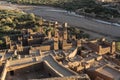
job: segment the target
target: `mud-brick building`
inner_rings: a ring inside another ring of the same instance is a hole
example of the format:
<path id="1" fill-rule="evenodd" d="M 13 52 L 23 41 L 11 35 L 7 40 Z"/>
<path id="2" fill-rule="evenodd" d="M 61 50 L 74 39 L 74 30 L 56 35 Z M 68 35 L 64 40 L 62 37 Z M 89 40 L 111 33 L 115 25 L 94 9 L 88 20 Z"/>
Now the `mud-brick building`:
<path id="1" fill-rule="evenodd" d="M 89 41 L 88 43 L 87 43 L 90 48 L 94 51 L 100 54 L 101 55 L 108 53 L 113 54 L 115 53 L 116 49 L 115 42 L 114 41 L 112 42 L 107 41 L 105 38 L 101 38 L 103 39 Z"/>

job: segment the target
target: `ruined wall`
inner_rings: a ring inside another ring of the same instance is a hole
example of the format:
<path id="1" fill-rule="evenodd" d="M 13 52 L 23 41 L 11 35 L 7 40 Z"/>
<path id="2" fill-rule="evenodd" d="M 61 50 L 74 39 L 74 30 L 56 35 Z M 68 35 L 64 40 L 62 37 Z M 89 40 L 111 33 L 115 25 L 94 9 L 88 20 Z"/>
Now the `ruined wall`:
<path id="1" fill-rule="evenodd" d="M 109 46 L 110 48 L 110 53 L 113 54 L 116 50 L 116 43 L 114 42 L 104 42 L 104 44 Z"/>
<path id="2" fill-rule="evenodd" d="M 2 73 L 1 72 L 0 80 L 5 80 L 7 73 L 7 69 L 6 68 L 9 64 L 8 60 L 4 66 Z"/>
<path id="3" fill-rule="evenodd" d="M 105 54 L 109 52 L 110 52 L 110 47 L 102 48 L 104 47 L 99 46 L 99 54 Z"/>
<path id="4" fill-rule="evenodd" d="M 87 44 L 93 51 L 98 52 L 99 52 L 99 45 L 97 45 L 93 43 L 89 43 Z"/>
<path id="5" fill-rule="evenodd" d="M 29 57 L 27 58 L 23 58 L 10 61 L 9 62 L 9 66 L 21 65 L 30 63 L 35 62 L 34 59 L 34 58 Z"/>
<path id="6" fill-rule="evenodd" d="M 23 51 L 18 51 L 17 53 L 21 55 L 29 55 L 29 49 L 31 48 L 27 47 L 25 47 L 24 46 Z"/>
<path id="7" fill-rule="evenodd" d="M 111 53 L 114 54 L 116 50 L 116 44 L 117 43 L 113 42 L 111 44 Z"/>
<path id="8" fill-rule="evenodd" d="M 34 64 L 30 66 L 21 68 L 20 69 L 14 70 L 14 74 L 19 73 L 21 73 L 22 76 L 22 73 L 26 73 L 26 71 L 32 72 L 42 70 L 44 70 L 43 63 L 41 61 L 40 63 Z"/>
<path id="9" fill-rule="evenodd" d="M 82 43 L 81 44 L 81 40 L 77 40 L 77 47 L 81 47 Z"/>
<path id="10" fill-rule="evenodd" d="M 111 78 L 99 73 L 100 72 L 94 71 L 87 71 L 87 74 L 90 76 L 91 80 L 99 80 L 97 79 L 98 77 L 101 78 L 103 80 L 113 80 L 115 79 L 111 79 Z"/>
<path id="11" fill-rule="evenodd" d="M 108 45 L 105 47 L 103 47 L 99 45 L 96 43 L 97 44 L 93 43 L 88 43 L 88 45 L 93 51 L 97 52 L 102 55 L 108 53 L 114 53 L 115 51 L 115 44 L 111 45 L 109 44 L 111 43 L 106 43 L 105 41 L 105 45 Z"/>
<path id="12" fill-rule="evenodd" d="M 7 70 L 8 69 L 4 68 L 2 74 L 1 75 L 1 79 L 0 80 L 5 80 L 7 74 Z"/>
<path id="13" fill-rule="evenodd" d="M 63 51 L 64 50 L 72 48 L 72 43 L 67 43 L 65 39 L 62 44 Z"/>
<path id="14" fill-rule="evenodd" d="M 47 51 L 51 50 L 51 45 L 42 45 L 38 47 L 32 47 L 37 50 L 37 49 L 43 51 Z"/>
<path id="15" fill-rule="evenodd" d="M 63 46 L 63 50 L 67 50 L 71 48 L 72 48 L 71 44 L 70 46 Z"/>
<path id="16" fill-rule="evenodd" d="M 28 39 L 28 45 L 40 44 L 41 42 L 41 38 L 37 38 L 33 39 Z"/>
<path id="17" fill-rule="evenodd" d="M 86 63 L 93 64 L 95 62 L 95 58 L 90 58 L 92 59 L 86 60 Z"/>
<path id="18" fill-rule="evenodd" d="M 54 41 L 54 50 L 58 50 L 59 48 L 59 46 L 58 41 Z"/>

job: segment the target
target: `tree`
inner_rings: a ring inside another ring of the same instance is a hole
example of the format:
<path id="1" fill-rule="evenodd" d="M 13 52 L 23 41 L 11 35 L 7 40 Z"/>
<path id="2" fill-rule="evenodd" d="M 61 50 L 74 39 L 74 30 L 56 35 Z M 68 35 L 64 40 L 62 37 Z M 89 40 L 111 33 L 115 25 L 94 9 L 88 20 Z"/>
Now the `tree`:
<path id="1" fill-rule="evenodd" d="M 39 28 L 36 24 L 34 28 L 33 28 L 35 32 L 38 32 L 39 30 Z"/>
<path id="2" fill-rule="evenodd" d="M 35 15 L 33 13 L 29 13 L 31 14 L 28 14 L 28 19 L 31 20 L 35 20 Z"/>
<path id="3" fill-rule="evenodd" d="M 7 23 L 12 23 L 13 22 L 11 18 L 7 17 L 9 18 L 6 19 Z"/>
<path id="4" fill-rule="evenodd" d="M 4 41 L 0 40 L 0 45 L 4 43 L 2 42 Z"/>
<path id="5" fill-rule="evenodd" d="M 12 29 L 8 26 L 3 26 L 1 29 L 4 31 L 8 31 Z"/>
<path id="6" fill-rule="evenodd" d="M 120 53 L 120 42 L 118 42 L 116 43 L 117 47 L 117 49 Z"/>

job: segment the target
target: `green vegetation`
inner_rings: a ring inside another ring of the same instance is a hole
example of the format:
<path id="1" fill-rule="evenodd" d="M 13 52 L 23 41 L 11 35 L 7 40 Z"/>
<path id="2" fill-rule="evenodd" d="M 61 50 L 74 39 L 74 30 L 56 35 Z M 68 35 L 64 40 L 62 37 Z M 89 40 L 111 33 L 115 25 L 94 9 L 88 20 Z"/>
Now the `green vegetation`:
<path id="1" fill-rule="evenodd" d="M 62 7 L 69 11 L 74 11 L 78 9 L 85 8 L 94 8 L 96 5 L 97 7 L 97 5 L 94 0 L 71 0 L 73 1 L 66 2 L 65 1 L 63 5 L 60 5 L 60 7 Z"/>
<path id="2" fill-rule="evenodd" d="M 117 49 L 120 53 L 120 42 L 118 42 L 116 43 Z"/>
<path id="3" fill-rule="evenodd" d="M 21 34 L 21 30 L 24 29 L 29 29 L 29 28 L 33 29 L 36 27 L 34 26 L 39 26 L 39 18 L 37 17 L 32 13 L 28 14 L 20 11 L 14 10 L 0 10 L 0 44 L 4 43 L 3 42 L 4 35 L 5 37 L 6 35 L 9 36 L 20 35 Z"/>
<path id="4" fill-rule="evenodd" d="M 0 40 L 0 45 L 4 43 L 2 42 L 4 41 Z"/>
<path id="5" fill-rule="evenodd" d="M 72 27 L 68 27 L 68 34 L 73 35 L 75 35 L 77 39 L 85 38 L 89 38 L 91 36 L 89 34 L 85 33 L 85 32 L 80 30 L 80 29 Z"/>
<path id="6" fill-rule="evenodd" d="M 79 14 L 87 15 L 90 16 L 88 15 L 101 18 L 106 19 L 110 19 L 118 17 L 120 17 L 120 14 L 117 10 L 104 7 L 100 4 L 96 3 L 95 0 L 73 0 L 70 2 L 65 2 L 62 4 L 57 4 L 59 8 L 60 7 L 63 8 L 69 11 L 74 11 L 78 13 Z"/>
<path id="7" fill-rule="evenodd" d="M 36 26 L 39 26 L 39 19 L 36 17 L 35 16 L 33 13 L 28 14 L 20 11 L 8 10 L 0 10 L 0 32 L 4 32 L 2 33 L 6 32 L 5 33 L 9 32 L 7 33 L 12 32 L 10 33 L 15 32 L 19 32 L 20 30 L 26 28 L 24 29 L 32 28 Z"/>
<path id="8" fill-rule="evenodd" d="M 85 14 L 86 12 L 87 16 L 89 14 L 91 16 L 97 17 L 105 19 L 112 19 L 118 17 L 120 17 L 120 14 L 117 10 L 104 7 L 100 4 L 96 3 L 95 0 L 7 0 L 13 3 L 23 4 L 27 4 L 42 5 L 48 5 L 58 7 L 65 9 L 69 11 L 74 11 L 78 13 L 79 14 Z"/>

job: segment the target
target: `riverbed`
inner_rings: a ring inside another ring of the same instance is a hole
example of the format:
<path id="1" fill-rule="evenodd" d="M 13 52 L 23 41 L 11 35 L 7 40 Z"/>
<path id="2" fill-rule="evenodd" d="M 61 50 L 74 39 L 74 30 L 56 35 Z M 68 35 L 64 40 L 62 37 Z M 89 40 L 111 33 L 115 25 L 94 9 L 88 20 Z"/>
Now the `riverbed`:
<path id="1" fill-rule="evenodd" d="M 30 13 L 34 13 L 36 15 L 43 17 L 45 19 L 50 20 L 57 21 L 61 23 L 67 22 L 70 26 L 75 27 L 77 27 L 81 29 L 86 31 L 87 33 L 91 34 L 91 37 L 94 38 L 104 37 L 104 36 L 108 38 L 109 39 L 113 39 L 117 37 L 120 37 L 120 25 L 116 23 L 111 23 L 104 21 L 99 20 L 87 17 L 80 15 L 78 15 L 73 12 L 72 13 L 68 12 L 65 10 L 58 8 L 51 7 L 45 6 L 34 6 L 18 5 L 10 4 L 10 7 L 17 8 L 26 12 Z"/>

